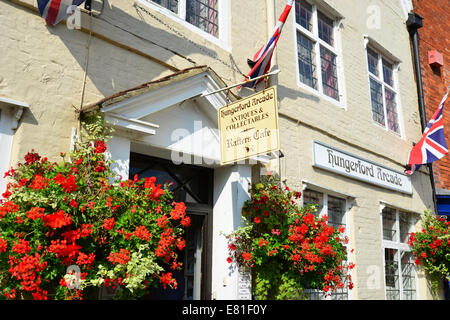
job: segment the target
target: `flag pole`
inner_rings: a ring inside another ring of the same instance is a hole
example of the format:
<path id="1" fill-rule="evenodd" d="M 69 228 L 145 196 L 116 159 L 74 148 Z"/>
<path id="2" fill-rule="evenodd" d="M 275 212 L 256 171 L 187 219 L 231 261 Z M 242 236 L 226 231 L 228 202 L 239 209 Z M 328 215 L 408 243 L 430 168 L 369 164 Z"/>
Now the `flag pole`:
<path id="1" fill-rule="evenodd" d="M 223 91 L 228 90 L 233 88 L 244 84 L 251 81 L 251 82 L 258 79 L 268 77 L 268 76 L 277 74 L 281 71 L 278 69 L 273 71 L 272 71 L 263 75 L 253 78 L 247 80 L 240 83 L 236 84 L 223 88 L 210 92 L 201 94 L 203 95 L 200 96 L 203 97 L 218 93 Z"/>

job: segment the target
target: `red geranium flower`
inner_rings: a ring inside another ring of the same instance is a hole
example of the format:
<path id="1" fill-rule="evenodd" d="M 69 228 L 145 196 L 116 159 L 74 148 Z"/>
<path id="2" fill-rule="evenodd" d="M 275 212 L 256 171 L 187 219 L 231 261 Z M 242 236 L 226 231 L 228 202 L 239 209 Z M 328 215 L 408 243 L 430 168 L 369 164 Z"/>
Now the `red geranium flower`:
<path id="1" fill-rule="evenodd" d="M 114 218 L 108 218 L 110 219 L 105 219 L 104 221 L 103 228 L 107 230 L 111 230 L 114 226 L 115 225 L 115 221 Z"/>
<path id="2" fill-rule="evenodd" d="M 95 148 L 94 152 L 97 153 L 102 153 L 106 151 L 106 149 L 107 149 L 105 144 L 104 141 L 100 140 L 96 140 L 94 143 L 94 148 Z"/>

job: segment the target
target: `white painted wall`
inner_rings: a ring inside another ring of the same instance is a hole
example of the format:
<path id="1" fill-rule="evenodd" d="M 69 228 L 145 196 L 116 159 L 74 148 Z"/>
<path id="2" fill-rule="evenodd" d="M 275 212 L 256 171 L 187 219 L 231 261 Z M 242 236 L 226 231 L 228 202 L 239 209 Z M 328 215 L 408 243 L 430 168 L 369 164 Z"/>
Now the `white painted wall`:
<path id="1" fill-rule="evenodd" d="M 116 162 L 111 166 L 112 171 L 117 175 L 121 177 L 121 180 L 125 180 L 129 178 L 130 147 L 131 143 L 129 139 L 119 136 L 113 136 L 107 143 L 107 156 Z M 117 180 L 120 177 L 116 177 Z"/>
<path id="2" fill-rule="evenodd" d="M 241 225 L 241 209 L 245 201 L 251 198 L 248 191 L 251 184 L 251 167 L 243 165 L 235 165 L 216 168 L 214 172 L 214 196 L 213 219 L 212 282 L 212 291 L 213 299 L 222 300 L 235 300 L 238 296 L 238 270 L 233 268 L 226 260 L 228 256 L 228 252 L 227 241 L 223 233 L 228 234 Z"/>
<path id="3" fill-rule="evenodd" d="M 3 179 L 5 172 L 9 170 L 10 156 L 14 131 L 12 130 L 13 116 L 11 108 L 5 107 L 0 108 L 0 171 L 0 199 L 2 198 L 1 194 L 5 191 L 7 183 L 7 179 Z"/>

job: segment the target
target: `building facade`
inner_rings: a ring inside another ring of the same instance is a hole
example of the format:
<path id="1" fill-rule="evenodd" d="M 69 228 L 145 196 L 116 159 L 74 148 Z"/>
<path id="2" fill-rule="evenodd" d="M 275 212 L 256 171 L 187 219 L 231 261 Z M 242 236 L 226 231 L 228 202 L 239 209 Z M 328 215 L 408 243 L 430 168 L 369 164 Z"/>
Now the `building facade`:
<path id="1" fill-rule="evenodd" d="M 450 83 L 449 68 L 445 62 L 448 57 L 448 50 L 449 40 L 445 37 L 435 37 L 442 30 L 447 30 L 450 26 L 448 20 L 448 10 L 446 10 L 446 3 L 439 1 L 425 4 L 423 1 L 413 1 L 414 14 L 421 22 L 422 26 L 416 30 L 418 39 L 417 43 L 418 49 L 417 51 L 419 64 L 416 68 L 416 73 L 420 71 L 420 80 L 418 89 L 422 96 L 422 101 L 426 116 L 424 120 L 428 121 L 433 115 L 443 96 L 448 89 Z M 446 216 L 450 215 L 450 185 L 449 176 L 450 163 L 448 157 L 444 157 L 439 161 L 433 163 L 433 178 L 437 210 L 437 214 Z M 449 122 L 449 111 L 444 108 L 443 114 L 444 128 Z M 448 281 L 444 280 L 443 288 L 447 300 L 449 296 L 449 290 Z M 445 135 L 447 142 L 450 133 L 446 130 Z"/>
<path id="2" fill-rule="evenodd" d="M 337 299 L 431 299 L 426 278 L 415 266 L 407 242 L 408 234 L 417 228 L 420 215 L 428 208 L 434 208 L 428 168 L 422 168 L 410 178 L 402 174 L 409 150 L 421 135 L 420 117 L 409 35 L 405 22 L 411 9 L 409 1 L 349 1 L 297 0 L 286 22 L 272 60 L 272 69 L 281 71 L 268 82 L 277 88 L 281 153 L 253 157 L 250 162 L 221 166 L 217 124 L 217 109 L 238 98 L 254 94 L 253 90 L 246 88 L 210 93 L 241 81 L 248 70 L 247 61 L 268 38 L 286 3 L 280 0 L 185 0 L 175 1 L 133 0 L 92 1 L 92 14 L 83 9 L 54 27 L 46 26 L 33 0 L 0 1 L 0 23 L 6 32 L 1 33 L 0 85 L 2 172 L 14 165 L 31 149 L 56 160 L 60 152 L 69 151 L 72 139 L 79 133 L 80 117 L 98 111 L 115 126 L 114 136 L 109 143 L 110 156 L 116 161 L 116 171 L 123 179 L 138 173 L 177 181 L 194 223 L 189 242 L 184 279 L 187 291 L 177 297 L 189 299 L 249 299 L 248 279 L 226 263 L 227 245 L 224 235 L 240 226 L 242 204 L 249 198 L 248 187 L 267 171 L 276 172 L 290 188 L 302 191 L 304 203 L 317 203 L 320 214 L 328 214 L 331 223 L 345 225 L 353 251 L 347 258 L 357 265 L 352 274 L 355 284 L 354 290 L 338 292 L 331 297 Z M 311 292 L 311 299 L 321 299 L 320 292 Z"/>
<path id="3" fill-rule="evenodd" d="M 446 2 L 440 1 L 434 2 L 430 4 L 423 1 L 413 1 L 414 8 L 414 12 L 423 18 L 423 26 L 418 29 L 419 39 L 419 47 L 420 69 L 422 80 L 422 88 L 427 121 L 432 117 L 450 83 L 449 67 L 445 62 L 448 55 L 449 40 L 445 37 L 435 37 L 442 30 L 448 30 L 449 26 L 448 18 L 448 10 L 445 10 L 446 6 Z M 448 157 L 445 157 L 440 161 L 433 163 L 433 171 L 435 184 L 438 209 L 438 213 L 446 215 L 450 214 L 450 177 L 449 173 L 450 167 L 450 161 Z M 444 120 L 445 124 L 449 123 L 448 110 L 444 110 Z M 450 133 L 445 131 L 447 140 Z"/>

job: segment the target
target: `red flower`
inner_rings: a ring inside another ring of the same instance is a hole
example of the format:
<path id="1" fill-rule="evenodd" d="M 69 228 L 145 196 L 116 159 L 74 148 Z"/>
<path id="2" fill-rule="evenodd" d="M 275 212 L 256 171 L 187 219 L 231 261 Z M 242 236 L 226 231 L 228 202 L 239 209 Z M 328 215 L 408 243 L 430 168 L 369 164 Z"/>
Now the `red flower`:
<path id="1" fill-rule="evenodd" d="M 29 187 L 35 190 L 39 189 L 43 189 L 48 186 L 49 179 L 44 178 L 41 174 L 37 174 L 39 175 L 35 175 L 33 182 L 29 185 Z"/>
<path id="2" fill-rule="evenodd" d="M 186 243 L 184 239 L 180 239 L 180 237 L 177 241 L 177 246 L 180 251 L 183 250 L 184 246 L 185 248 Z"/>
<path id="3" fill-rule="evenodd" d="M 7 240 L 5 240 L 1 238 L 0 239 L 0 253 L 2 252 L 6 252 L 7 248 Z"/>
<path id="4" fill-rule="evenodd" d="M 97 153 L 102 153 L 106 151 L 106 149 L 107 149 L 105 144 L 104 141 L 100 140 L 96 140 L 94 143 L 94 152 Z"/>
<path id="5" fill-rule="evenodd" d="M 174 288 L 175 289 L 177 288 L 177 284 L 176 280 L 172 278 L 172 273 L 162 273 L 160 280 L 160 281 L 163 285 L 164 289 L 165 289 L 167 285 Z"/>
<path id="6" fill-rule="evenodd" d="M 308 230 L 308 229 L 307 225 L 303 224 L 302 224 L 299 229 L 299 232 L 303 234 L 305 234 Z"/>
<path id="7" fill-rule="evenodd" d="M 150 241 L 150 239 L 152 235 L 146 228 L 145 226 L 138 226 L 140 227 L 136 227 L 136 229 L 133 234 L 137 237 L 141 239 L 146 241 Z"/>
<path id="8" fill-rule="evenodd" d="M 107 259 L 108 260 L 113 263 L 123 264 L 127 263 L 130 259 L 129 254 L 130 256 L 130 251 L 124 249 L 120 249 L 120 251 L 118 252 L 111 252 Z"/>
<path id="9" fill-rule="evenodd" d="M 75 191 L 77 190 L 76 179 L 74 175 L 70 175 L 66 178 L 59 173 L 52 179 L 56 182 L 55 183 L 61 186 L 65 192 L 69 193 L 70 192 Z"/>
<path id="10" fill-rule="evenodd" d="M 61 210 L 59 210 L 54 213 L 49 215 L 44 216 L 43 219 L 45 223 L 45 225 L 55 229 L 58 228 L 62 228 L 60 227 L 66 226 L 72 223 L 72 221 L 71 216 L 65 213 Z"/>
<path id="11" fill-rule="evenodd" d="M 191 220 L 189 216 L 186 216 L 182 218 L 180 222 L 181 225 L 185 227 L 188 227 L 190 224 Z"/>
<path id="12" fill-rule="evenodd" d="M 13 176 L 15 170 L 11 167 L 12 168 L 8 171 L 6 171 L 3 178 L 5 178 L 9 176 Z"/>
<path id="13" fill-rule="evenodd" d="M 81 228 L 80 237 L 86 237 L 90 235 L 93 231 L 93 224 L 82 224 Z"/>
<path id="14" fill-rule="evenodd" d="M 109 230 L 113 229 L 114 225 L 115 225 L 115 221 L 114 218 L 108 218 L 110 219 L 105 219 L 104 221 L 103 228 L 107 230 Z"/>
<path id="15" fill-rule="evenodd" d="M 184 203 L 182 202 L 178 202 L 180 203 L 176 203 L 175 207 L 171 210 L 170 214 L 171 216 L 174 220 L 178 220 L 179 219 L 185 215 L 185 211 L 186 207 Z"/>
<path id="16" fill-rule="evenodd" d="M 93 263 L 95 258 L 95 254 L 93 253 L 91 253 L 88 255 L 81 252 L 80 252 L 77 259 L 76 264 L 79 265 L 88 265 L 88 266 L 92 264 Z"/>
<path id="17" fill-rule="evenodd" d="M 156 221 L 157 225 L 161 228 L 165 228 L 168 222 L 168 220 L 167 216 L 163 215 L 159 217 L 158 217 Z"/>
<path id="18" fill-rule="evenodd" d="M 314 221 L 314 215 L 313 215 L 310 213 L 308 213 L 304 218 L 303 216 L 303 220 L 305 224 L 312 224 Z"/>
<path id="19" fill-rule="evenodd" d="M 252 255 L 252 253 L 248 253 L 244 251 L 242 254 L 242 258 L 243 256 L 244 260 L 249 261 L 251 259 Z"/>
<path id="20" fill-rule="evenodd" d="M 26 254 L 30 252 L 31 250 L 31 248 L 28 241 L 22 239 L 18 239 L 20 240 L 13 246 L 12 251 L 19 254 Z"/>
<path id="21" fill-rule="evenodd" d="M 232 263 L 233 260 L 229 257 L 228 256 L 227 261 L 228 263 Z"/>
<path id="22" fill-rule="evenodd" d="M 26 162 L 26 164 L 32 164 L 37 161 L 39 161 L 41 157 L 37 154 L 39 153 L 28 152 L 25 156 L 24 158 Z M 32 151 L 34 151 L 33 149 Z"/>
<path id="23" fill-rule="evenodd" d="M 44 208 L 34 207 L 30 209 L 30 210 L 26 212 L 27 218 L 32 219 L 30 220 L 35 220 L 39 218 L 43 218 L 44 216 Z"/>
<path id="24" fill-rule="evenodd" d="M 254 220 L 255 223 L 259 224 L 261 221 L 262 220 L 258 217 L 255 217 Z"/>
<path id="25" fill-rule="evenodd" d="M 69 205 L 75 208 L 78 208 L 78 204 L 75 199 L 72 199 L 69 203 Z"/>

